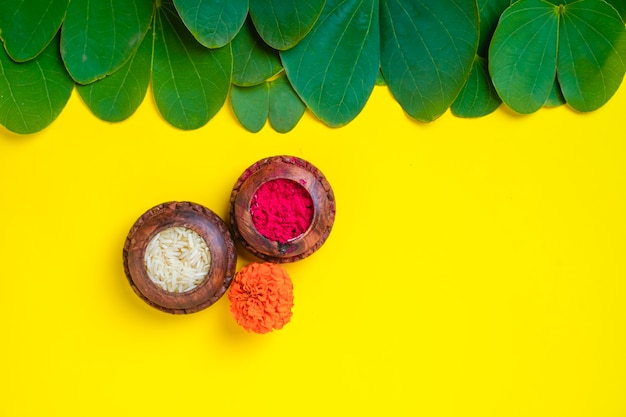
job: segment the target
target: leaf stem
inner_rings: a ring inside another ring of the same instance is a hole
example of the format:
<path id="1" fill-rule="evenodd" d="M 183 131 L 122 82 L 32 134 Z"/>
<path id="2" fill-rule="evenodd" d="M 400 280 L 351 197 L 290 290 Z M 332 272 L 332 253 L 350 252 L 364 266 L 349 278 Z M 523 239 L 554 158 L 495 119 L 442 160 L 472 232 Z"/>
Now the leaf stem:
<path id="1" fill-rule="evenodd" d="M 563 4 L 558 4 L 560 5 L 556 6 L 556 12 L 557 16 L 561 17 L 564 13 L 566 9 L 566 6 Z"/>

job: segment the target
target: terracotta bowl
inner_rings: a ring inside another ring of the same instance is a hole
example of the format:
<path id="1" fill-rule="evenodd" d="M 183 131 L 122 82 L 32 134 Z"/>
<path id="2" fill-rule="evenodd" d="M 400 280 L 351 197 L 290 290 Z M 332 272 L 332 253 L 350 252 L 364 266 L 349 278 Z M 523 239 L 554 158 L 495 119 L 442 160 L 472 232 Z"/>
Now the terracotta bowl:
<path id="1" fill-rule="evenodd" d="M 208 208 L 189 202 L 167 202 L 154 207 L 143 214 L 132 227 L 127 237 L 123 250 L 123 260 L 125 273 L 134 292 L 148 304 L 160 310 L 174 314 L 181 314 L 197 312 L 208 307 L 217 301 L 229 287 L 235 271 L 237 258 L 234 243 L 229 231 L 223 220 Z M 202 237 L 207 245 L 211 256 L 211 260 L 207 276 L 194 288 L 185 292 L 166 291 L 153 282 L 148 275 L 145 259 L 146 247 L 155 235 L 165 229 L 176 226 L 185 227 L 192 230 Z"/>
<path id="2" fill-rule="evenodd" d="M 258 161 L 247 169 L 239 178 L 233 188 L 230 200 L 230 222 L 234 237 L 251 253 L 257 257 L 270 262 L 281 263 L 293 262 L 308 257 L 319 249 L 327 239 L 333 226 L 336 210 L 334 194 L 330 185 L 320 170 L 304 160 L 293 156 L 274 156 Z M 307 230 L 299 236 L 285 242 L 273 241 L 261 234 L 254 225 L 250 208 L 251 202 L 256 192 L 263 184 L 278 179 L 284 179 L 291 180 L 303 186 L 310 195 L 313 205 L 313 218 Z"/>

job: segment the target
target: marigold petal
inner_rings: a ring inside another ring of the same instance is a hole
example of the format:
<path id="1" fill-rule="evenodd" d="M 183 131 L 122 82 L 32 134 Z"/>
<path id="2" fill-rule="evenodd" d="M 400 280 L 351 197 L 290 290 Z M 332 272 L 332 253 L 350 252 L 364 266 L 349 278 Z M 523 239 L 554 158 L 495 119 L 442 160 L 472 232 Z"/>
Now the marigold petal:
<path id="1" fill-rule="evenodd" d="M 230 310 L 237 323 L 247 330 L 257 333 L 266 333 L 276 329 L 280 329 L 289 322 L 292 316 L 293 298 L 293 284 L 285 269 L 279 265 L 266 262 L 264 263 L 252 263 L 243 268 L 235 274 L 228 296 L 231 304 Z"/>

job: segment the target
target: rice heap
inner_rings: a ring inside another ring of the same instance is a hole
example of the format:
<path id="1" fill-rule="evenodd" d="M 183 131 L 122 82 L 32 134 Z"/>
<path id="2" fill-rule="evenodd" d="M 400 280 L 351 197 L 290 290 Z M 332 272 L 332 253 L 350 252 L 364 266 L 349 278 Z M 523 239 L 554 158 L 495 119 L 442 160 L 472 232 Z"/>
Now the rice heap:
<path id="1" fill-rule="evenodd" d="M 158 286 L 167 292 L 187 292 L 199 285 L 208 274 L 211 262 L 211 255 L 205 240 L 193 230 L 183 227 L 178 226 L 165 229 L 156 234 L 146 247 L 145 258 L 146 267 L 149 278 Z"/>

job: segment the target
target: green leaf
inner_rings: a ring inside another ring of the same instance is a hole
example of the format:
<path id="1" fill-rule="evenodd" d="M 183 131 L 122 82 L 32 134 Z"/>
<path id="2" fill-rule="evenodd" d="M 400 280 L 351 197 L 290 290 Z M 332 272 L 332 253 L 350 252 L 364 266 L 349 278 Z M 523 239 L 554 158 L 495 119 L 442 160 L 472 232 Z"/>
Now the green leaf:
<path id="1" fill-rule="evenodd" d="M 375 85 L 378 86 L 385 86 L 387 85 L 383 75 L 381 71 L 379 70 L 377 74 L 376 82 Z"/>
<path id="2" fill-rule="evenodd" d="M 479 28 L 477 4 L 475 0 L 421 0 L 412 2 L 396 0 L 381 0 L 381 66 L 384 77 L 394 97 L 410 116 L 419 121 L 433 121 L 445 112 L 459 93 L 469 76 L 477 49 L 479 37 Z"/>
<path id="3" fill-rule="evenodd" d="M 156 14 L 154 26 L 155 36 L 152 71 L 152 78 L 155 101 L 161 114 L 170 124 L 181 129 L 189 130 L 202 127 L 216 114 L 223 105 L 228 94 L 232 69 L 232 55 L 230 45 L 216 49 L 207 49 L 197 42 L 184 25 L 173 6 L 170 2 L 164 1 Z"/>
<path id="4" fill-rule="evenodd" d="M 231 102 L 233 110 L 238 120 L 246 130 L 255 133 L 263 128 L 268 118 L 273 129 L 280 133 L 285 133 L 293 129 L 304 114 L 306 107 L 290 84 L 286 76 L 281 76 L 269 82 L 265 82 L 249 87 L 241 87 L 234 85 L 231 90 Z"/>
<path id="5" fill-rule="evenodd" d="M 557 78 L 554 83 L 549 96 L 544 106 L 549 107 L 556 107 L 562 105 L 566 103 L 566 101 L 563 95 Z"/>
<path id="6" fill-rule="evenodd" d="M 269 120 L 271 125 L 274 130 L 280 133 L 287 133 L 295 127 L 303 115 L 306 109 L 306 105 L 302 102 L 289 82 L 286 76 L 282 76 L 270 82 L 269 103 Z"/>
<path id="7" fill-rule="evenodd" d="M 256 32 L 252 22 L 248 19 L 232 42 L 233 60 L 233 83 L 240 86 L 249 86 L 259 84 L 276 75 L 283 70 L 278 51 L 271 48 L 263 42 Z"/>
<path id="8" fill-rule="evenodd" d="M 452 105 L 451 110 L 454 115 L 460 117 L 481 117 L 489 114 L 496 110 L 501 104 L 501 100 L 494 88 L 489 75 L 487 61 L 483 58 L 477 57 L 475 61 L 469 78 L 458 97 Z"/>
<path id="9" fill-rule="evenodd" d="M 514 0 L 477 0 L 480 20 L 480 40 L 478 50 L 478 55 L 486 59 L 488 55 L 488 48 L 500 17 L 506 8 L 508 8 Z"/>
<path id="10" fill-rule="evenodd" d="M 501 14 L 510 4 L 512 0 L 478 0 L 480 27 L 480 39 L 477 54 L 468 79 L 461 91 L 451 106 L 452 113 L 459 117 L 480 117 L 491 113 L 497 109 L 502 101 L 495 90 L 488 71 L 487 57 L 489 45 Z"/>
<path id="11" fill-rule="evenodd" d="M 13 60 L 21 62 L 32 59 L 42 52 L 51 41 L 60 28 L 70 0 L 0 0 L 0 34 L 5 46 L 6 51 Z"/>
<path id="12" fill-rule="evenodd" d="M 622 0 L 605 0 L 610 4 L 617 10 L 623 20 L 626 18 L 626 1 Z"/>
<path id="13" fill-rule="evenodd" d="M 122 66 L 118 71 L 102 79 L 87 85 L 77 85 L 77 90 L 83 100 L 90 110 L 100 119 L 111 122 L 117 122 L 127 119 L 136 111 L 146 94 L 150 78 L 152 51 L 152 36 L 146 36 L 129 61 Z"/>
<path id="14" fill-rule="evenodd" d="M 231 104 L 236 117 L 245 129 L 253 133 L 260 131 L 264 126 L 268 118 L 269 96 L 269 83 L 265 82 L 254 86 L 246 87 L 233 86 L 231 90 Z"/>
<path id="15" fill-rule="evenodd" d="M 519 0 L 511 5 L 502 15 L 493 37 L 489 51 L 489 68 L 493 83 L 500 97 L 510 108 L 519 113 L 526 114 L 534 112 L 543 106 L 549 95 L 553 85 L 556 73 L 556 60 L 558 25 L 558 17 L 555 6 L 543 0 Z"/>
<path id="16" fill-rule="evenodd" d="M 544 0 L 519 0 L 504 12 L 491 42 L 489 67 L 494 84 L 503 101 L 514 110 L 521 113 L 530 113 L 537 110 L 546 103 L 554 87 L 555 74 L 558 78 L 563 95 L 570 106 L 579 111 L 593 111 L 607 102 L 618 89 L 626 71 L 624 60 L 626 56 L 626 27 L 615 9 L 603 0 L 579 0 L 557 5 Z"/>
<path id="17" fill-rule="evenodd" d="M 153 13 L 153 5 L 152 0 L 136 0 L 132 1 L 122 0 L 71 0 L 62 29 L 61 53 L 69 73 L 76 82 L 83 84 L 87 84 L 111 74 L 120 68 L 130 57 L 138 47 L 148 29 Z"/>
<path id="18" fill-rule="evenodd" d="M 344 125 L 356 117 L 364 107 L 374 87 L 379 66 L 379 27 L 378 23 L 379 11 L 377 0 L 328 0 L 325 5 L 323 12 L 308 35 L 294 47 L 281 53 L 282 61 L 291 84 L 306 104 L 319 119 L 330 126 L 336 127 Z"/>
<path id="19" fill-rule="evenodd" d="M 0 124 L 4 125 L 8 130 L 22 134 L 28 134 L 38 132 L 52 123 L 61 112 L 70 97 L 74 84 L 65 69 L 59 53 L 59 39 L 57 35 L 44 51 L 32 60 L 22 63 L 17 63 L 9 58 L 4 49 L 0 48 Z"/>
<path id="20" fill-rule="evenodd" d="M 243 24 L 248 12 L 248 0 L 174 0 L 175 7 L 183 21 L 197 40 L 203 45 L 209 48 L 218 48 L 226 45 L 233 39 L 240 29 Z"/>
<path id="21" fill-rule="evenodd" d="M 301 41 L 312 28 L 324 8 L 325 0 L 250 0 L 250 15 L 262 39 L 274 49 L 283 50 L 291 48 Z"/>
<path id="22" fill-rule="evenodd" d="M 557 71 L 562 91 L 567 103 L 575 109 L 583 112 L 596 110 L 607 102 L 619 88 L 626 70 L 624 63 L 626 56 L 626 29 L 621 18 L 613 7 L 600 0 L 582 0 L 564 6 L 561 18 Z"/>

